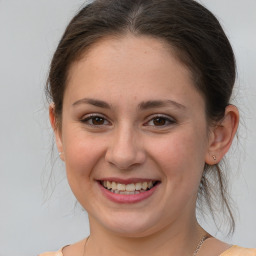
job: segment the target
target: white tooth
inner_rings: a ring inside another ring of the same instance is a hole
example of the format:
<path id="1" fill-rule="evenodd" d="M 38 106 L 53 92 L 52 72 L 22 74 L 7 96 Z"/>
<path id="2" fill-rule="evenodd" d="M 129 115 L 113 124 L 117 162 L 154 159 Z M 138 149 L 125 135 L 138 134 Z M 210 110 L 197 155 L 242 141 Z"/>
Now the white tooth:
<path id="1" fill-rule="evenodd" d="M 111 186 L 113 190 L 116 190 L 117 189 L 117 185 L 116 182 L 112 182 Z"/>
<path id="2" fill-rule="evenodd" d="M 112 183 L 113 182 L 107 181 L 107 188 L 110 189 L 112 188 L 112 185 L 111 187 Z"/>
<path id="3" fill-rule="evenodd" d="M 148 183 L 147 182 L 143 182 L 142 184 L 142 188 L 143 190 L 147 190 L 148 186 Z"/>
<path id="4" fill-rule="evenodd" d="M 133 184 L 127 184 L 126 187 L 126 191 L 131 191 L 129 192 L 134 191 L 135 191 L 135 185 Z"/>
<path id="5" fill-rule="evenodd" d="M 136 185 L 136 190 L 141 190 L 142 186 L 142 184 L 140 183 L 136 183 L 135 187 Z"/>
<path id="6" fill-rule="evenodd" d="M 127 194 L 125 195 L 134 194 L 138 194 L 148 189 L 153 187 L 153 183 L 152 181 L 133 184 L 127 184 L 127 185 L 119 183 L 107 181 L 103 181 L 103 186 L 110 190 L 112 193 L 121 194 Z"/>
<path id="7" fill-rule="evenodd" d="M 121 191 L 120 194 L 129 195 L 131 195 L 135 193 L 133 192 L 125 191 Z"/>
<path id="8" fill-rule="evenodd" d="M 125 185 L 123 184 L 118 183 L 117 186 L 117 190 L 122 191 L 126 190 L 125 189 Z"/>

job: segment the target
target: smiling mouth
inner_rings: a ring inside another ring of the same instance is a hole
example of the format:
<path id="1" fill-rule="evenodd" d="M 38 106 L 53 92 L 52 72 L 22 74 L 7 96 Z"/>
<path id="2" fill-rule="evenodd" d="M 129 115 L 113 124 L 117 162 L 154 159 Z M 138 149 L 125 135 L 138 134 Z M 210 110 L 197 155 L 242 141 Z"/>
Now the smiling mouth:
<path id="1" fill-rule="evenodd" d="M 116 194 L 129 195 L 133 195 L 142 193 L 150 190 L 160 182 L 158 181 L 148 181 L 133 183 L 128 184 L 124 184 L 113 181 L 99 181 L 102 186 L 109 191 Z"/>

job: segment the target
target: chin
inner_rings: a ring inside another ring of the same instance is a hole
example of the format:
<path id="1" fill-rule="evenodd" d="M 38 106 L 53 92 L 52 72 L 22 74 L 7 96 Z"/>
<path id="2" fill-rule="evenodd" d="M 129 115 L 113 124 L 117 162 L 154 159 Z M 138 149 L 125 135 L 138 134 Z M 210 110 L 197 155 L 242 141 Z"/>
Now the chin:
<path id="1" fill-rule="evenodd" d="M 113 216 L 108 219 L 109 220 L 102 221 L 102 226 L 103 224 L 104 228 L 120 236 L 125 237 L 143 237 L 148 236 L 152 234 L 158 230 L 156 229 L 160 229 L 158 225 L 155 225 L 155 223 L 160 223 L 160 217 L 157 221 L 157 218 L 152 216 L 146 216 L 144 212 L 143 214 L 134 213 L 130 214 L 126 213 L 118 216 L 111 215 Z"/>

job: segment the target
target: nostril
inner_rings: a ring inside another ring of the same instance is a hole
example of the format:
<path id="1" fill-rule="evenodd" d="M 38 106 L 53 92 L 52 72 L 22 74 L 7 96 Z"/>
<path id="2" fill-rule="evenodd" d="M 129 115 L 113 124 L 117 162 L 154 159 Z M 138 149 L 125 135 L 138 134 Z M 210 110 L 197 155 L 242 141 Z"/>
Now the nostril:
<path id="1" fill-rule="evenodd" d="M 117 149 L 113 150 L 113 149 L 107 151 L 105 157 L 106 161 L 112 165 L 116 166 L 118 169 L 123 170 L 128 170 L 134 167 L 135 166 L 142 164 L 145 162 L 146 157 L 145 153 L 141 150 L 135 148 L 124 151 L 126 150 L 121 151 L 123 150 L 118 151 Z"/>

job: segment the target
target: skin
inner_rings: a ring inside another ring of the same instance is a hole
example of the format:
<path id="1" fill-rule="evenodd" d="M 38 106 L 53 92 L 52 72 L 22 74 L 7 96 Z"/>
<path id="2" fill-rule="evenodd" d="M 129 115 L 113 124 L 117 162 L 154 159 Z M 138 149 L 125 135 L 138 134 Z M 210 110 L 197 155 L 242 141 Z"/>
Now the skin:
<path id="1" fill-rule="evenodd" d="M 62 152 L 61 159 L 65 162 L 68 181 L 73 192 L 80 204 L 88 211 L 91 233 L 86 250 L 86 255 L 192 255 L 198 242 L 205 232 L 197 223 L 195 212 L 197 193 L 205 163 L 214 164 L 220 161 L 230 146 L 238 125 L 238 110 L 233 106 L 227 106 L 225 118 L 217 126 L 209 126 L 206 120 L 204 98 L 195 88 L 190 71 L 176 58 L 175 52 L 159 40 L 149 37 L 128 35 L 118 38 L 106 38 L 96 44 L 78 61 L 73 64 L 70 70 L 67 87 L 64 95 L 62 121 L 61 127 L 57 127 L 54 112 L 54 105 L 50 105 L 50 119 L 55 133 L 58 150 Z M 125 179 L 136 178 L 158 180 L 160 183 L 153 195 L 143 201 L 131 204 L 121 204 L 110 201 L 102 194 L 97 180 L 113 177 Z M 210 252 L 205 245 L 201 251 L 215 255 L 229 247 L 214 238 Z M 64 255 L 82 255 L 84 241 L 64 248 Z M 162 101 L 163 105 L 152 106 L 151 101 Z M 89 118 L 90 115 L 99 116 L 99 121 Z M 98 101 L 106 103 L 100 105 Z M 217 158 L 215 162 L 213 155 Z"/>

